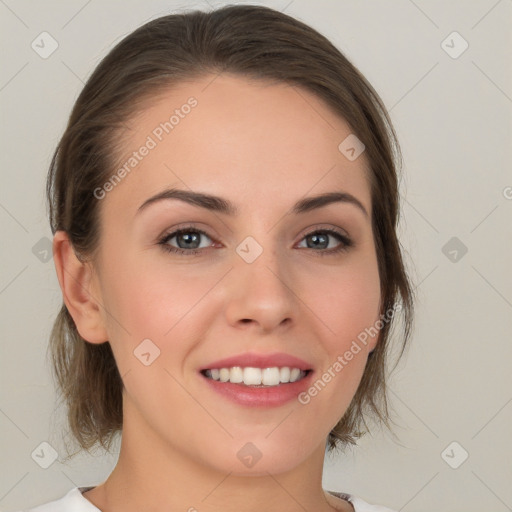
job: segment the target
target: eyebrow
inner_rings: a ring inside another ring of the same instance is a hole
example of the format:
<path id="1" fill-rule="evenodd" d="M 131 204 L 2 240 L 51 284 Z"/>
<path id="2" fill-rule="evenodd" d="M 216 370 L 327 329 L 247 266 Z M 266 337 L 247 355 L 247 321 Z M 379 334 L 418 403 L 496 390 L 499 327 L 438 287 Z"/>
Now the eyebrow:
<path id="1" fill-rule="evenodd" d="M 231 216 L 237 216 L 239 212 L 238 208 L 229 200 L 213 195 L 197 192 L 173 188 L 166 189 L 149 198 L 138 208 L 137 215 L 151 205 L 166 200 L 177 200 L 212 211 L 222 213 Z M 305 213 L 328 205 L 334 203 L 343 203 L 355 205 L 367 217 L 369 217 L 368 213 L 364 206 L 357 198 L 350 194 L 345 192 L 329 192 L 301 199 L 295 203 L 291 211 L 295 214 Z"/>

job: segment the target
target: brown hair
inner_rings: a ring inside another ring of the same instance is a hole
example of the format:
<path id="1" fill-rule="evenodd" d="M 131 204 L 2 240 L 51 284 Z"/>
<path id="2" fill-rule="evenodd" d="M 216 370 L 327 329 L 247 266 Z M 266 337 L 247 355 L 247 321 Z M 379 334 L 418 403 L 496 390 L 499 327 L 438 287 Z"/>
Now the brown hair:
<path id="1" fill-rule="evenodd" d="M 249 78 L 286 83 L 303 88 L 322 99 L 348 123 L 354 133 L 366 145 L 365 154 L 369 164 L 373 216 L 372 222 L 381 286 L 381 313 L 386 314 L 400 303 L 403 322 L 401 357 L 412 329 L 413 317 L 413 291 L 406 272 L 396 231 L 399 219 L 398 168 L 401 164 L 401 153 L 393 127 L 381 99 L 365 78 L 329 40 L 307 25 L 287 15 L 267 7 L 247 5 L 230 5 L 210 12 L 194 11 L 163 16 L 147 23 L 128 35 L 105 56 L 88 80 L 75 103 L 65 131 L 52 158 L 47 180 L 47 194 L 51 231 L 63 230 L 67 233 L 78 257 L 93 259 L 100 240 L 99 201 L 94 199 L 93 191 L 104 184 L 113 172 L 116 144 L 125 121 L 154 96 L 175 84 L 209 74 L 225 72 Z M 114 435 L 122 430 L 122 381 L 109 343 L 91 344 L 81 337 L 64 303 L 52 328 L 49 346 L 54 374 L 66 406 L 70 430 L 82 449 L 88 450 L 98 442 L 109 451 Z M 389 427 L 389 415 L 386 397 L 386 364 L 391 328 L 397 323 L 395 318 L 381 326 L 377 347 L 369 356 L 360 384 L 347 411 L 328 436 L 329 449 L 356 443 L 362 425 L 367 426 L 364 415 L 369 414 Z"/>

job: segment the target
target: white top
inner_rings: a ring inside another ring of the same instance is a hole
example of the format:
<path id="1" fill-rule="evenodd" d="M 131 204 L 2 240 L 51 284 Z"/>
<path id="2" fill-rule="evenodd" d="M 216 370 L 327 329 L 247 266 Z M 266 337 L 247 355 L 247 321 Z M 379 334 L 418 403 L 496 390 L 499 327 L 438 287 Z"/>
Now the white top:
<path id="1" fill-rule="evenodd" d="M 23 510 L 17 512 L 102 512 L 81 494 L 91 489 L 94 487 L 73 487 L 66 495 L 59 499 L 35 507 L 30 509 Z M 356 512 L 396 512 L 388 508 L 382 506 L 372 505 L 353 495 L 329 491 L 329 493 L 346 500 L 352 504 Z"/>

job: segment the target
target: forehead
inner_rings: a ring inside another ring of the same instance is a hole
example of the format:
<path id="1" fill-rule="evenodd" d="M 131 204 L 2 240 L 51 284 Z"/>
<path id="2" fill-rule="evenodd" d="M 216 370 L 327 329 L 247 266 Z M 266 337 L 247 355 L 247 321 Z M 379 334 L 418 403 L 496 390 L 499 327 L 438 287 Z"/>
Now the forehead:
<path id="1" fill-rule="evenodd" d="M 356 195 L 370 213 L 371 205 L 366 159 L 364 153 L 354 161 L 348 160 L 338 147 L 352 132 L 348 124 L 319 98 L 304 89 L 283 83 L 274 83 L 230 75 L 209 75 L 190 82 L 184 82 L 147 101 L 142 109 L 127 121 L 129 129 L 121 136 L 117 166 L 112 172 L 123 175 L 109 191 L 102 205 L 107 215 L 109 210 L 122 208 L 130 219 L 144 200 L 166 188 L 176 187 L 228 197 L 243 211 L 245 205 L 253 209 L 257 205 L 264 211 L 289 206 L 302 196 L 337 190 Z"/>

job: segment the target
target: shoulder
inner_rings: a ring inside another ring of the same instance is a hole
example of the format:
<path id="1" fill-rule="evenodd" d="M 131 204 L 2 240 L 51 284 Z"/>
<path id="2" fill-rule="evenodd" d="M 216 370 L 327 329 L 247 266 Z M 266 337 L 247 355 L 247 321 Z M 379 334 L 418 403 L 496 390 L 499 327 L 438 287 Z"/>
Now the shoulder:
<path id="1" fill-rule="evenodd" d="M 384 506 L 376 505 L 368 503 L 360 498 L 352 495 L 350 495 L 349 500 L 353 505 L 356 512 L 397 512 L 393 510 Z"/>
<path id="2" fill-rule="evenodd" d="M 74 487 L 62 497 L 56 500 L 39 505 L 29 509 L 24 509 L 16 512 L 102 512 L 97 508 L 82 495 L 82 493 L 89 488 L 85 487 Z"/>
<path id="3" fill-rule="evenodd" d="M 361 498 L 357 496 L 351 494 L 335 492 L 329 491 L 329 493 L 334 495 L 351 503 L 354 508 L 354 512 L 397 512 L 393 510 L 384 506 L 377 505 L 371 504 L 365 501 Z"/>

